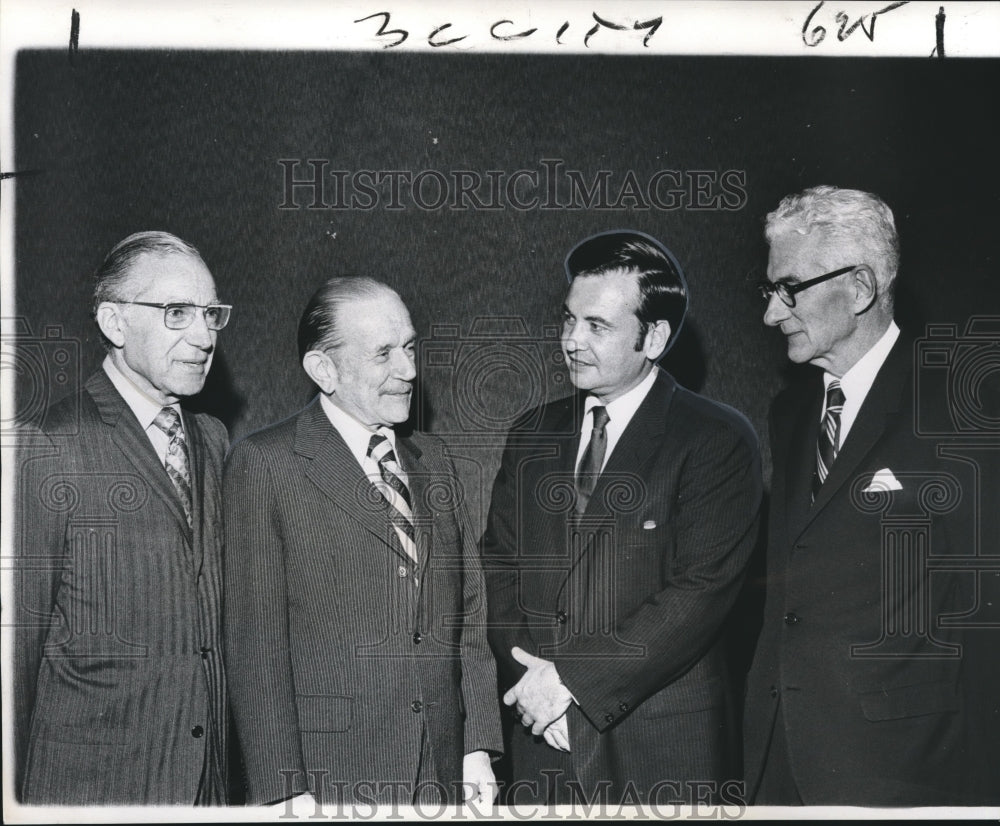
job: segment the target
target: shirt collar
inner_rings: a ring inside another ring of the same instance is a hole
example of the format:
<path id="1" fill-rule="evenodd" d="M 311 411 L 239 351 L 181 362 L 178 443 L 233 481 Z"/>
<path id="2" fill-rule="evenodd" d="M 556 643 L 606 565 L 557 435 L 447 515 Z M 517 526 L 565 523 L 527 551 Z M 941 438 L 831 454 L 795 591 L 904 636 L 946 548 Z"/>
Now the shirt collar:
<path id="1" fill-rule="evenodd" d="M 328 419 L 342 437 L 360 465 L 364 467 L 368 459 L 368 449 L 371 438 L 374 433 L 354 417 L 335 404 L 326 393 L 320 393 L 320 403 Z M 396 447 L 394 429 L 382 426 L 376 431 L 387 437 L 394 451 Z"/>
<path id="2" fill-rule="evenodd" d="M 614 424 L 617 429 L 624 429 L 648 394 L 656 380 L 659 369 L 655 366 L 650 372 L 638 385 L 619 397 L 604 406 L 609 416 L 609 422 Z M 585 401 L 585 416 L 591 412 L 595 406 L 601 406 L 601 401 L 589 394 Z"/>
<path id="3" fill-rule="evenodd" d="M 174 408 L 180 416 L 181 412 L 179 401 L 169 405 L 164 405 L 152 398 L 142 390 L 118 368 L 109 354 L 105 358 L 102 364 L 102 368 L 109 379 L 135 416 L 143 430 L 147 430 L 161 410 L 166 406 Z"/>
<path id="4" fill-rule="evenodd" d="M 900 334 L 898 326 L 892 321 L 882 337 L 839 379 L 842 390 L 846 399 L 859 401 L 865 398 L 881 368 Z M 824 388 L 828 389 L 835 376 L 824 372 Z"/>

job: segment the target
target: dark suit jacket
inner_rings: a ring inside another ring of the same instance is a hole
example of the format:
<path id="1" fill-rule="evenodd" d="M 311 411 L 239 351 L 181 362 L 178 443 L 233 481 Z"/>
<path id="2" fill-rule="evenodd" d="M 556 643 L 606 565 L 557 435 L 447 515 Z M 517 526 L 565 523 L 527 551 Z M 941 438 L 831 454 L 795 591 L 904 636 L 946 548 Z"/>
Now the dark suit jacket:
<path id="1" fill-rule="evenodd" d="M 573 530 L 573 478 L 584 407 L 582 395 L 550 403 L 512 429 L 494 487 L 484 547 L 489 598 L 490 640 L 501 667 L 501 690 L 508 690 L 525 671 L 509 656 L 513 645 L 555 662 L 559 674 L 580 705 L 570 706 L 568 722 L 573 770 L 589 800 L 604 780 L 611 799 L 645 800 L 652 790 L 661 802 L 672 797 L 669 787 L 653 788 L 662 781 L 717 781 L 736 775 L 738 747 L 730 715 L 733 697 L 719 632 L 738 592 L 757 534 L 761 489 L 758 443 L 750 424 L 737 412 L 687 391 L 662 370 L 610 456 L 576 534 Z M 540 741 L 514 733 L 511 750 L 514 780 L 522 779 L 557 753 Z"/>
<path id="2" fill-rule="evenodd" d="M 192 463 L 194 530 L 190 533 L 175 489 L 138 422 L 102 369 L 91 377 L 79 397 L 65 400 L 49 410 L 42 428 L 23 432 L 18 447 L 15 609 L 18 624 L 15 651 L 15 730 L 17 745 L 17 782 L 24 802 L 51 804 L 194 804 L 206 757 L 219 778 L 224 777 L 226 696 L 221 647 L 221 471 L 228 440 L 224 425 L 209 416 L 184 412 L 184 426 Z"/>
<path id="3" fill-rule="evenodd" d="M 306 772 L 325 773 L 325 792 L 343 800 L 385 799 L 386 784 L 405 784 L 396 794 L 407 804 L 417 779 L 425 731 L 437 771 L 432 775 L 453 797 L 462 777 L 462 755 L 479 749 L 502 752 L 494 663 L 485 638 L 485 594 L 476 545 L 467 528 L 461 487 L 439 439 L 419 434 L 397 440 L 397 458 L 409 477 L 420 560 L 418 568 L 406 554 L 387 518 L 386 507 L 316 399 L 295 417 L 249 436 L 232 448 L 225 475 L 227 546 L 226 646 L 234 716 L 244 756 L 251 804 L 273 801 L 306 788 Z"/>
<path id="4" fill-rule="evenodd" d="M 997 759 L 997 629 L 981 637 L 957 627 L 939 628 L 938 617 L 974 608 L 976 575 L 929 571 L 929 556 L 970 555 L 975 548 L 976 470 L 971 463 L 946 456 L 940 447 L 951 440 L 919 438 L 914 423 L 913 341 L 901 336 L 878 374 L 814 504 L 810 507 L 810 486 L 824 390 L 821 373 L 779 395 L 772 406 L 770 425 L 774 469 L 771 499 L 764 622 L 748 680 L 745 713 L 745 767 L 750 793 L 758 786 L 780 700 L 792 769 L 803 802 L 810 805 L 939 805 L 977 802 L 990 793 L 994 803 L 1000 800 L 1000 763 Z M 874 474 L 888 468 L 903 488 L 886 494 L 864 494 Z M 921 403 L 947 404 L 947 399 L 923 399 Z M 984 657 L 980 652 L 983 642 L 993 650 Z M 990 705 L 989 716 L 974 709 Z"/>

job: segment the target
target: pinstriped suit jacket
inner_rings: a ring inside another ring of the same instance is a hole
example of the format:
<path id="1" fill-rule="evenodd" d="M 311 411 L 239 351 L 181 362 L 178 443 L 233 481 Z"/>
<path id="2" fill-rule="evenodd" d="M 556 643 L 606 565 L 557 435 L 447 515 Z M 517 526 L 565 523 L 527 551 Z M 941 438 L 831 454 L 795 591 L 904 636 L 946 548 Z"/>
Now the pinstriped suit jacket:
<path id="1" fill-rule="evenodd" d="M 513 645 L 555 662 L 560 677 L 578 702 L 567 712 L 572 768 L 588 800 L 602 789 L 611 801 L 670 798 L 667 781 L 683 796 L 685 781 L 719 782 L 737 776 L 738 743 L 731 716 L 734 700 L 719 632 L 739 589 L 756 538 L 762 490 L 757 439 L 749 423 L 737 411 L 690 393 L 662 370 L 609 457 L 578 528 L 573 528 L 573 480 L 584 405 L 582 396 L 551 402 L 513 428 L 494 487 L 484 546 L 491 642 L 500 666 L 502 691 L 510 688 L 525 671 L 509 654 Z M 517 726 L 510 743 L 514 780 L 537 780 L 540 772 L 559 767 L 558 753 Z"/>
<path id="2" fill-rule="evenodd" d="M 377 785 L 401 784 L 403 803 L 415 787 L 424 733 L 433 752 L 436 779 L 454 796 L 453 782 L 462 780 L 462 755 L 477 750 L 502 751 L 494 662 L 485 637 L 485 592 L 475 540 L 467 529 L 460 486 L 439 439 L 421 434 L 397 438 L 397 457 L 409 478 L 420 561 L 416 566 L 400 546 L 381 499 L 316 399 L 296 416 L 250 436 L 233 447 L 224 473 L 227 551 L 226 647 L 233 711 L 245 763 L 250 804 L 274 801 L 307 787 L 321 777 L 324 788 L 342 800 L 379 797 Z"/>
<path id="3" fill-rule="evenodd" d="M 16 567 L 14 579 L 15 653 L 15 733 L 17 745 L 17 781 L 23 802 L 34 804 L 194 804 L 206 758 L 219 779 L 225 777 L 226 684 L 221 657 L 221 469 L 228 438 L 223 424 L 208 415 L 183 413 L 192 466 L 194 529 L 189 532 L 180 501 L 165 470 L 127 404 L 101 369 L 90 378 L 79 397 L 62 401 L 49 409 L 42 427 L 23 434 L 18 446 Z"/>

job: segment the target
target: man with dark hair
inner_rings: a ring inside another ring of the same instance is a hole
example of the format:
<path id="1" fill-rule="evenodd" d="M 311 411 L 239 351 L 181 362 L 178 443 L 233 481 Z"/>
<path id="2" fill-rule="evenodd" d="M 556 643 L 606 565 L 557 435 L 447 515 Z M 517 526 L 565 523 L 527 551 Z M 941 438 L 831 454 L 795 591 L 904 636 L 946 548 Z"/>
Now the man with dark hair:
<path id="1" fill-rule="evenodd" d="M 226 687 L 221 648 L 221 474 L 228 437 L 224 426 L 211 416 L 181 411 L 180 400 L 201 391 L 212 363 L 218 331 L 227 325 L 231 307 L 219 304 L 213 278 L 196 249 L 166 232 L 141 232 L 124 239 L 109 253 L 95 277 L 94 315 L 108 354 L 101 367 L 86 383 L 80 397 L 63 400 L 48 410 L 41 426 L 23 430 L 18 443 L 17 566 L 14 574 L 16 783 L 24 804 L 219 804 L 226 800 Z"/>
<path id="2" fill-rule="evenodd" d="M 748 680 L 745 713 L 745 767 L 748 790 L 755 804 L 904 806 L 1000 803 L 1000 714 L 996 628 L 985 628 L 978 609 L 989 607 L 988 585 L 997 575 L 975 572 L 978 503 L 980 482 L 998 478 L 979 466 L 997 455 L 955 439 L 921 438 L 915 421 L 914 343 L 893 321 L 899 245 L 892 211 L 876 194 L 821 185 L 787 197 L 767 217 L 765 233 L 770 246 L 767 280 L 760 285 L 767 304 L 763 322 L 786 335 L 789 360 L 821 368 L 777 396 L 769 414 L 773 464 L 767 557 L 767 590 L 763 625 Z M 924 400 L 943 410 L 947 398 Z"/>
<path id="3" fill-rule="evenodd" d="M 738 776 L 734 697 L 720 631 L 738 592 L 757 534 L 761 487 L 757 438 L 740 413 L 683 389 L 656 364 L 678 335 L 687 307 L 687 289 L 678 263 L 658 241 L 639 232 L 604 233 L 581 242 L 566 258 L 570 287 L 563 309 L 562 348 L 577 395 L 544 405 L 512 428 L 494 487 L 484 546 L 491 644 L 499 662 L 504 703 L 514 706 L 525 728 L 510 735 L 513 780 L 507 801 L 683 804 L 721 797 L 723 782 Z"/>
<path id="4" fill-rule="evenodd" d="M 226 644 L 234 716 L 245 761 L 250 804 L 272 804 L 294 796 L 319 799 L 341 803 L 453 803 L 472 797 L 491 805 L 494 791 L 491 757 L 502 752 L 495 666 L 485 635 L 485 591 L 475 539 L 469 532 L 461 487 L 441 441 L 425 434 L 396 432 L 409 416 L 415 369 L 415 333 L 406 306 L 391 288 L 370 278 L 332 278 L 309 300 L 298 329 L 302 366 L 320 391 L 317 398 L 294 417 L 249 436 L 233 447 L 225 473 L 227 557 Z"/>

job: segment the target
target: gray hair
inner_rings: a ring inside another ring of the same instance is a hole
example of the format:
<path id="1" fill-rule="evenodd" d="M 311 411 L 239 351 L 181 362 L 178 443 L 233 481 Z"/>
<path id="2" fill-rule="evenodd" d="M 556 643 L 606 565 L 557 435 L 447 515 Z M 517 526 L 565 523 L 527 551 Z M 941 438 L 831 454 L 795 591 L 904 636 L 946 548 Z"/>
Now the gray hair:
<path id="1" fill-rule="evenodd" d="M 339 347 L 343 342 L 339 327 L 340 315 L 345 306 L 351 302 L 379 297 L 387 293 L 397 295 L 391 287 L 372 278 L 360 276 L 337 276 L 329 279 L 312 295 L 300 319 L 298 330 L 298 347 L 300 360 L 311 350 L 325 350 Z"/>
<path id="2" fill-rule="evenodd" d="M 161 231 L 144 231 L 132 234 L 115 245 L 105 258 L 94 274 L 93 310 L 95 317 L 100 303 L 128 300 L 124 293 L 124 286 L 130 277 L 133 265 L 139 257 L 146 254 L 155 255 L 180 254 L 189 256 L 205 264 L 198 250 L 192 245 L 169 233 Z M 102 342 L 107 349 L 112 345 L 102 336 Z"/>
<path id="3" fill-rule="evenodd" d="M 775 210 L 766 215 L 765 236 L 770 245 L 779 236 L 791 232 L 805 235 L 815 231 L 820 232 L 825 242 L 849 241 L 865 259 L 855 263 L 869 265 L 886 289 L 887 297 L 891 299 L 892 286 L 899 268 L 900 254 L 899 242 L 892 211 L 878 195 L 858 190 L 823 185 L 807 189 L 800 193 L 786 196 Z"/>

